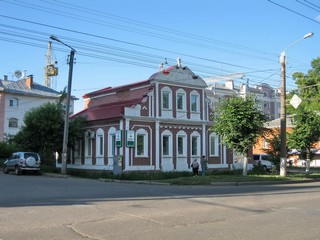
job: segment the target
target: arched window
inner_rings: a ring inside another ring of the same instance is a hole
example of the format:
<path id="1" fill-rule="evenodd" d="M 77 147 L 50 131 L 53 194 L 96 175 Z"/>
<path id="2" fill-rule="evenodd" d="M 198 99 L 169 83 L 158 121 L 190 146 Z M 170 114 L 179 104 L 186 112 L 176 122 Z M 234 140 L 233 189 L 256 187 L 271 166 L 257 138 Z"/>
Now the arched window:
<path id="1" fill-rule="evenodd" d="M 112 157 L 116 155 L 116 128 L 112 127 L 108 130 L 108 157 Z"/>
<path id="2" fill-rule="evenodd" d="M 104 155 L 104 133 L 103 129 L 99 128 L 96 132 L 96 155 L 100 157 Z"/>
<path id="3" fill-rule="evenodd" d="M 187 135 L 184 131 L 179 131 L 177 134 L 177 139 L 176 137 L 177 144 L 176 142 L 177 150 L 177 156 L 187 156 Z"/>
<path id="4" fill-rule="evenodd" d="M 176 93 L 176 107 L 177 111 L 186 111 L 186 92 L 182 89 L 178 89 Z"/>
<path id="5" fill-rule="evenodd" d="M 18 128 L 18 119 L 14 118 L 10 118 L 12 119 L 9 119 L 9 124 L 7 125 L 11 128 Z"/>
<path id="6" fill-rule="evenodd" d="M 162 155 L 165 156 L 172 156 L 172 134 L 169 130 L 165 130 L 161 135 L 162 135 Z"/>
<path id="7" fill-rule="evenodd" d="M 214 132 L 209 135 L 210 152 L 210 156 L 218 156 L 218 147 L 219 139 L 217 135 Z"/>
<path id="8" fill-rule="evenodd" d="M 148 155 L 148 132 L 144 129 L 138 129 L 136 132 L 136 144 L 135 149 L 136 157 L 147 157 Z"/>
<path id="9" fill-rule="evenodd" d="M 196 91 L 195 90 L 190 93 L 190 111 L 193 112 L 200 112 L 200 94 Z"/>
<path id="10" fill-rule="evenodd" d="M 196 131 L 192 133 L 190 137 L 191 137 L 190 141 L 191 145 L 191 156 L 200 156 L 201 151 L 200 148 L 200 134 Z"/>
<path id="11" fill-rule="evenodd" d="M 87 157 L 91 157 L 92 155 L 92 140 L 94 137 L 94 131 L 88 130 L 87 132 L 86 130 L 85 137 L 85 156 Z"/>
<path id="12" fill-rule="evenodd" d="M 170 88 L 168 87 L 163 87 L 161 90 L 161 99 L 162 105 L 161 105 L 163 110 L 171 110 L 172 108 L 172 92 Z"/>

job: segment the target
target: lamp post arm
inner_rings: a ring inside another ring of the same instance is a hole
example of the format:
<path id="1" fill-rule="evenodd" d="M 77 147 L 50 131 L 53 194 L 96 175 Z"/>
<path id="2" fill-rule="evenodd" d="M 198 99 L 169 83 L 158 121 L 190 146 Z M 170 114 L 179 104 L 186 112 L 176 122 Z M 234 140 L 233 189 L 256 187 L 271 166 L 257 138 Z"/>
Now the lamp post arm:
<path id="1" fill-rule="evenodd" d="M 291 44 L 285 48 L 282 52 L 285 52 L 290 48 L 300 42 L 307 38 L 311 37 L 315 34 L 312 32 L 309 33 L 305 35 L 301 38 Z"/>
<path id="2" fill-rule="evenodd" d="M 77 51 L 72 47 L 65 43 L 60 40 L 60 39 L 53 35 L 51 35 L 50 38 L 51 39 L 60 43 L 66 46 L 75 52 Z"/>

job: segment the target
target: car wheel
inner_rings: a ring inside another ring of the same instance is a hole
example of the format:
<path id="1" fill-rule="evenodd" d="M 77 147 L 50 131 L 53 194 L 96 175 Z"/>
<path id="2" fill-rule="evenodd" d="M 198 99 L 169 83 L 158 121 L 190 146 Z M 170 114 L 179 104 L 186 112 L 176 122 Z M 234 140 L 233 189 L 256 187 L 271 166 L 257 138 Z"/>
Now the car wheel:
<path id="1" fill-rule="evenodd" d="M 3 167 L 3 172 L 6 174 L 10 173 L 9 172 L 9 170 L 6 165 L 4 166 Z"/>
<path id="2" fill-rule="evenodd" d="M 15 168 L 15 173 L 16 175 L 20 175 L 21 172 L 19 167 L 17 165 Z"/>

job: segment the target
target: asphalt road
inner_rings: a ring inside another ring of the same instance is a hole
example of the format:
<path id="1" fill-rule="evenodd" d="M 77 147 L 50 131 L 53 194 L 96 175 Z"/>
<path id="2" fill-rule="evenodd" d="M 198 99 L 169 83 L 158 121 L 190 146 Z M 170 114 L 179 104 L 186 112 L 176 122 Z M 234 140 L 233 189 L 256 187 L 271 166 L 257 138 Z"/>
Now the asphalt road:
<path id="1" fill-rule="evenodd" d="M 110 183 L 78 178 L 56 178 L 30 175 L 16 176 L 12 174 L 6 175 L 0 173 L 0 240 L 35 240 L 54 239 L 58 240 L 99 239 L 128 239 L 132 240 L 145 239 L 159 240 L 188 239 L 244 239 L 248 240 L 259 239 L 313 240 L 320 239 L 320 230 L 319 226 L 320 214 L 320 182 L 299 184 L 247 186 L 185 186 L 151 185 L 123 183 Z"/>

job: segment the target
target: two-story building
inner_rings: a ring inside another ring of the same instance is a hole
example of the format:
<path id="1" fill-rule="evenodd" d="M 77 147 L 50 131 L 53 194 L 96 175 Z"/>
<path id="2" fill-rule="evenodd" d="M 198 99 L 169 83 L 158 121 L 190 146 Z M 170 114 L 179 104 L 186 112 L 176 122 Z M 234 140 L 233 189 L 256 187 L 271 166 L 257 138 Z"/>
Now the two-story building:
<path id="1" fill-rule="evenodd" d="M 2 141 L 7 137 L 14 135 L 18 132 L 23 123 L 25 113 L 33 108 L 38 107 L 46 103 L 51 102 L 57 102 L 62 94 L 52 89 L 42 85 L 38 84 L 33 81 L 33 75 L 28 76 L 28 77 L 17 80 L 8 80 L 8 76 L 4 76 L 4 79 L 0 79 L 0 141 Z"/>
<path id="2" fill-rule="evenodd" d="M 175 65 L 154 74 L 147 80 L 117 87 L 109 87 L 83 95 L 87 105 L 84 110 L 71 117 L 86 117 L 85 135 L 74 148 L 67 167 L 77 169 L 106 170 L 113 170 L 116 165 L 123 171 L 191 171 L 190 164 L 195 159 L 199 160 L 204 154 L 208 162 L 208 169 L 228 169 L 233 162 L 233 156 L 232 151 L 228 150 L 225 145 L 220 144 L 219 138 L 210 127 L 214 124 L 210 120 L 210 107 L 209 100 L 206 96 L 206 82 L 200 77 L 195 74 L 187 67 L 182 66 L 179 62 Z M 61 162 L 57 162 L 57 167 L 61 167 Z"/>
<path id="3" fill-rule="evenodd" d="M 235 85 L 233 79 L 228 79 L 223 83 L 219 82 L 215 82 L 209 86 L 208 85 L 207 91 L 207 95 L 213 107 L 218 102 L 220 98 L 231 96 L 237 96 L 246 97 L 250 95 L 254 95 L 258 101 L 258 105 L 261 111 L 265 113 L 269 120 L 273 120 L 280 117 L 280 93 L 279 89 L 272 88 L 272 87 L 265 83 L 262 83 L 253 87 L 249 87 L 249 85 L 245 84 Z"/>

